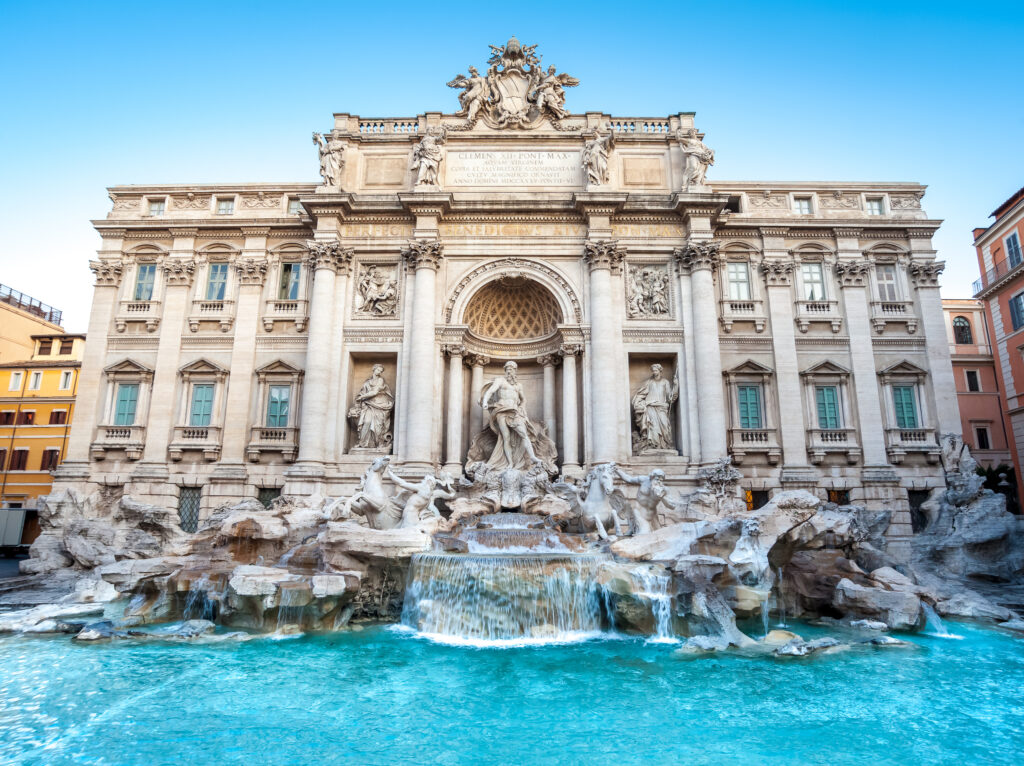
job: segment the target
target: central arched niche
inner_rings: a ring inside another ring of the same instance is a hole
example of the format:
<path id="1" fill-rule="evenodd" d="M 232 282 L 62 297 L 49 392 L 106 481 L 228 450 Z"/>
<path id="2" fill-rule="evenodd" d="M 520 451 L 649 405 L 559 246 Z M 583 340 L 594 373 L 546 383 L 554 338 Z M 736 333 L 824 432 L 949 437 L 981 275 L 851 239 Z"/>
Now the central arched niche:
<path id="1" fill-rule="evenodd" d="M 519 276 L 498 279 L 483 286 L 470 300 L 464 315 L 464 322 L 472 334 L 479 338 L 502 341 L 524 341 L 546 338 L 552 335 L 563 321 L 562 312 L 555 297 L 538 282 Z"/>

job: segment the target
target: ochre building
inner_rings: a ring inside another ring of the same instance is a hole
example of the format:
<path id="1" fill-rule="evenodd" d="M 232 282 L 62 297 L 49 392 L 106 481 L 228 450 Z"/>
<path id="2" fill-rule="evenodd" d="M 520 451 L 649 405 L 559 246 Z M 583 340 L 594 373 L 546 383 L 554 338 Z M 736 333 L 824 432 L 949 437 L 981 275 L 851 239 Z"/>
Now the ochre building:
<path id="1" fill-rule="evenodd" d="M 325 135 L 315 134 L 322 183 L 120 186 L 109 189 L 113 209 L 94 225 L 102 238 L 77 417 L 59 486 L 85 492 L 108 487 L 153 502 L 179 505 L 187 527 L 221 503 L 280 493 L 340 495 L 353 489 L 372 458 L 387 453 L 398 474 L 463 470 L 474 434 L 486 423 L 479 392 L 513 359 L 530 421 L 541 423 L 558 448 L 557 466 L 570 479 L 598 462 L 614 461 L 635 474 L 659 468 L 684 492 L 696 485 L 698 470 L 730 455 L 753 504 L 780 490 L 798 488 L 892 512 L 889 534 L 896 546 L 910 535 L 909 502 L 944 484 L 939 435 L 961 430 L 932 239 L 939 224 L 921 209 L 925 188 L 917 183 L 725 181 L 713 178 L 713 156 L 689 111 L 663 117 L 626 117 L 568 109 L 574 77 L 541 68 L 533 51 L 513 40 L 497 49 L 484 76 L 474 69 L 448 83 L 459 92 L 460 112 L 380 119 L 338 113 Z"/>

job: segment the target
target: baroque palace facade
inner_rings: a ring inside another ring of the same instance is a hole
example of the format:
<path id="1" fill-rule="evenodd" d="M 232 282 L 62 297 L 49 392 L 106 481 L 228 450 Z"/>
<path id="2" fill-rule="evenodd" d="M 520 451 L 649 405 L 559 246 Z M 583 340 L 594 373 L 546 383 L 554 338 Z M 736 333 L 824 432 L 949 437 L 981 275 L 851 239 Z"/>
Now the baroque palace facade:
<path id="1" fill-rule="evenodd" d="M 512 360 L 528 414 L 555 442 L 559 471 L 572 478 L 596 463 L 613 461 L 634 474 L 661 468 L 674 487 L 693 487 L 700 469 L 730 455 L 751 494 L 796 487 L 894 512 L 890 536 L 907 537 L 911 494 L 944 485 L 939 435 L 961 429 L 931 238 L 940 224 L 921 209 L 924 187 L 913 183 L 784 183 L 705 180 L 713 155 L 688 112 L 659 119 L 566 112 L 566 89 L 577 83 L 513 40 L 495 50 L 485 76 L 473 69 L 448 84 L 460 90 L 461 111 L 387 120 L 336 114 L 329 134 L 315 134 L 323 183 L 111 187 L 112 211 L 95 225 L 102 238 L 75 423 L 57 487 L 91 491 L 105 487 L 202 514 L 227 501 L 284 494 L 342 494 L 353 489 L 371 458 L 386 453 L 399 474 L 443 469 L 459 476 L 477 433 L 488 423 L 480 392 Z"/>

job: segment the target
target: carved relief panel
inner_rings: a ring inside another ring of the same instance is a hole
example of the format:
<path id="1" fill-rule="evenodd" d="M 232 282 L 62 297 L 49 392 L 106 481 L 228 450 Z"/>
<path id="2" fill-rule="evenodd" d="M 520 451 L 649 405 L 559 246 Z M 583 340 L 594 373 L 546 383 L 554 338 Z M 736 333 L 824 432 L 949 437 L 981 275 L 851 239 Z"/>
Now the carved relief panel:
<path id="1" fill-rule="evenodd" d="M 398 317 L 399 306 L 400 284 L 397 264 L 393 262 L 375 261 L 360 261 L 356 270 L 353 309 L 353 317 L 360 318 L 392 319 Z"/>
<path id="2" fill-rule="evenodd" d="M 670 319 L 672 315 L 672 284 L 667 264 L 655 263 L 629 262 L 625 270 L 624 280 L 627 317 L 631 319 Z"/>

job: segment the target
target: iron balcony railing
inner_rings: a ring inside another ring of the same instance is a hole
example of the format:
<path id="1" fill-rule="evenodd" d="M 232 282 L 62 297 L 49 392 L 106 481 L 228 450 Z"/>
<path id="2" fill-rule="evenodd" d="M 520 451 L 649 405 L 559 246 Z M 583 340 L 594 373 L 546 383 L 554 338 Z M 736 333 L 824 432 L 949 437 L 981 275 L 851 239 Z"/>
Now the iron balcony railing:
<path id="1" fill-rule="evenodd" d="M 994 267 L 985 272 L 980 279 L 973 283 L 973 294 L 976 296 L 984 290 L 1003 277 L 1021 268 L 1024 264 L 1024 260 L 1002 260 L 994 265 Z"/>
<path id="2" fill-rule="evenodd" d="M 26 312 L 39 317 L 55 325 L 60 325 L 63 312 L 27 295 L 5 285 L 0 284 L 0 302 L 14 306 Z"/>

